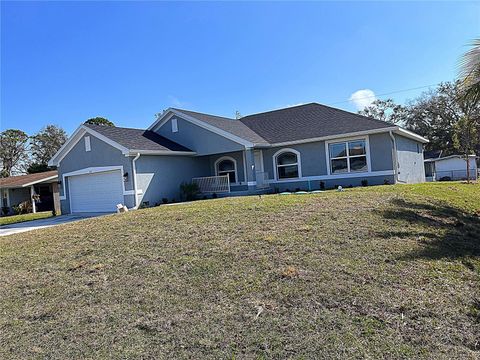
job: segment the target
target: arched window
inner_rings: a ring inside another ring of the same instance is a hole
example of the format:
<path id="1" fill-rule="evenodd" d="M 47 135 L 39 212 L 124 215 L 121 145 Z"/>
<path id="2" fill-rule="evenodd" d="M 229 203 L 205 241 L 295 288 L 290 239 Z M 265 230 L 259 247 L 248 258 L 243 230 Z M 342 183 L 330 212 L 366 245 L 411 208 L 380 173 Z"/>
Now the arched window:
<path id="1" fill-rule="evenodd" d="M 230 157 L 222 157 L 216 161 L 215 166 L 216 170 L 216 174 L 217 176 L 221 176 L 228 175 L 230 184 L 235 183 L 237 183 L 237 173 L 236 160 Z"/>
<path id="2" fill-rule="evenodd" d="M 274 156 L 274 162 L 276 167 L 276 171 L 277 179 L 284 179 L 299 178 L 301 177 L 300 158 L 300 154 L 298 151 L 291 149 L 284 149 L 277 152 Z"/>

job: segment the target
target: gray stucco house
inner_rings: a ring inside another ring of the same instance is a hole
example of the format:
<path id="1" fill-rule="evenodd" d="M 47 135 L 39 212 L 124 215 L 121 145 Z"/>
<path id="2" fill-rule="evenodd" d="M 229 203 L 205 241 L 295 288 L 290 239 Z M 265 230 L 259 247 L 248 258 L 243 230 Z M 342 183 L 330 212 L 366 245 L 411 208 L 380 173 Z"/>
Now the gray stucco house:
<path id="1" fill-rule="evenodd" d="M 425 181 L 423 158 L 423 146 L 428 140 L 403 128 L 327 106 L 313 103 L 251 115 L 237 120 L 174 108 L 167 109 L 147 130 L 103 126 L 81 125 L 52 159 L 49 165 L 58 167 L 62 213 L 114 211 L 116 204 L 121 203 L 133 209 L 143 203 L 153 205 L 165 199 L 179 199 L 179 185 L 183 182 L 196 181 L 204 193 L 250 194 L 275 191 L 319 189 L 321 181 L 326 188 L 337 186 L 359 186 L 364 179 L 371 185 L 389 183 L 415 183 Z"/>

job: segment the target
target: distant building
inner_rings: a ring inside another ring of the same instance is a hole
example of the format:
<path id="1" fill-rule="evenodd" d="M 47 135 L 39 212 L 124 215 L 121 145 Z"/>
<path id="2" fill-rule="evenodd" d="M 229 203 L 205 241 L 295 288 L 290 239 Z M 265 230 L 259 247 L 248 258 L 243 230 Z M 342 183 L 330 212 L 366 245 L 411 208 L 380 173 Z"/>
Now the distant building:
<path id="1" fill-rule="evenodd" d="M 442 152 L 440 149 L 435 151 L 428 151 L 424 152 L 424 159 L 426 181 L 442 181 L 463 180 L 467 179 L 466 161 L 463 156 L 459 155 L 442 156 Z M 469 159 L 470 179 L 477 179 L 478 173 L 476 159 L 476 155 L 470 155 Z"/>

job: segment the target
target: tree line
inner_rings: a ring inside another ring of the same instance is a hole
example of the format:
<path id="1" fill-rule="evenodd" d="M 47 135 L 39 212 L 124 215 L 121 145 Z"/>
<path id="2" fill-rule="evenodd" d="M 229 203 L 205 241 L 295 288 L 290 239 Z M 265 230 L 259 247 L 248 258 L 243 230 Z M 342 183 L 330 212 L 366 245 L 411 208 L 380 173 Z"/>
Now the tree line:
<path id="1" fill-rule="evenodd" d="M 359 114 L 385 121 L 392 124 L 399 125 L 431 140 L 426 146 L 426 150 L 443 150 L 444 155 L 472 153 L 480 154 L 480 103 L 476 97 L 466 96 L 467 92 L 461 80 L 456 81 L 440 83 L 436 88 L 424 93 L 402 105 L 395 103 L 393 99 L 376 100 L 369 106 L 360 111 Z"/>
<path id="2" fill-rule="evenodd" d="M 29 136 L 24 131 L 17 129 L 8 129 L 0 132 L 0 177 L 6 177 L 24 174 L 37 173 L 54 169 L 48 166 L 48 162 L 67 140 L 67 135 L 64 129 L 59 126 L 50 124 L 44 127 L 36 134 Z M 88 120 L 84 123 L 89 124 L 108 126 L 114 126 L 113 122 L 101 117 L 95 117 Z"/>

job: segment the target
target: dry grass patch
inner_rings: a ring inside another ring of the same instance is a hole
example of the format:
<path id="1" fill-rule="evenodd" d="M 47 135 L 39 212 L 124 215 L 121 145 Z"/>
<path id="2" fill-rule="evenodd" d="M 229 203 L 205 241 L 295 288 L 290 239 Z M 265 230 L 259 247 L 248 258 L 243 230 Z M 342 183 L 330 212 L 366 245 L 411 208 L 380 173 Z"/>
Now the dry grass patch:
<path id="1" fill-rule="evenodd" d="M 0 243 L 0 358 L 140 358 L 341 358 L 350 357 L 391 358 L 478 358 L 480 354 L 479 336 L 480 220 L 472 213 L 479 195 L 477 186 L 466 204 L 460 188 L 456 200 L 419 195 L 417 190 L 391 186 L 299 196 L 272 196 L 220 199 L 175 206 L 165 206 L 85 221 L 4 238 Z"/>

